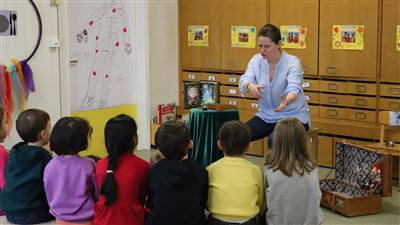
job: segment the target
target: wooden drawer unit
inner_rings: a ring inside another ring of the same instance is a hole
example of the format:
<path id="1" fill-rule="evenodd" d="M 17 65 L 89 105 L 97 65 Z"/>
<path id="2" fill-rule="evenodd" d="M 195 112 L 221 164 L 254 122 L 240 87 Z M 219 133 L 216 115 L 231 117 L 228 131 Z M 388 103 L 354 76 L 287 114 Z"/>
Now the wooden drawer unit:
<path id="1" fill-rule="evenodd" d="M 320 89 L 320 84 L 319 80 L 309 79 L 304 79 L 303 86 L 302 84 L 303 90 L 319 91 Z"/>
<path id="2" fill-rule="evenodd" d="M 223 104 L 227 104 L 237 106 L 238 109 L 243 108 L 243 106 L 242 99 L 238 98 L 221 97 L 220 100 L 221 103 Z"/>
<path id="3" fill-rule="evenodd" d="M 320 93 L 316 92 L 304 92 L 306 98 L 308 102 L 308 103 L 317 104 L 319 103 L 320 97 L 319 99 Z"/>
<path id="4" fill-rule="evenodd" d="M 347 97 L 346 95 L 328 94 L 322 93 L 320 95 L 320 104 L 325 105 L 333 105 L 344 106 L 346 105 L 346 101 Z"/>
<path id="5" fill-rule="evenodd" d="M 318 117 L 319 113 L 319 106 L 313 105 L 309 105 L 309 110 L 311 118 L 312 117 Z"/>
<path id="6" fill-rule="evenodd" d="M 376 83 L 364 83 L 348 82 L 347 85 L 347 93 L 352 94 L 367 95 L 371 95 L 376 96 L 377 92 L 376 91 Z"/>
<path id="7" fill-rule="evenodd" d="M 198 81 L 200 80 L 202 75 L 201 72 L 189 72 L 183 71 L 182 74 L 182 80 L 185 81 Z"/>
<path id="8" fill-rule="evenodd" d="M 319 141 L 318 146 L 317 161 L 318 165 L 328 167 L 332 167 L 333 165 L 333 139 L 332 137 L 324 136 L 319 136 L 318 141 Z"/>
<path id="9" fill-rule="evenodd" d="M 347 96 L 347 106 L 356 108 L 360 108 L 375 109 L 376 107 L 376 98 L 374 97 L 355 96 L 354 96 Z"/>
<path id="10" fill-rule="evenodd" d="M 358 110 L 352 109 L 348 109 L 347 112 L 348 117 L 347 119 L 356 121 L 371 122 L 375 122 L 376 120 L 376 112 L 374 111 Z"/>
<path id="11" fill-rule="evenodd" d="M 263 153 L 267 151 L 267 138 L 262 138 L 264 139 L 261 139 L 251 142 L 251 146 L 250 149 L 246 154 L 256 155 L 259 156 L 263 156 Z M 255 114 L 255 111 L 251 110 L 240 110 L 240 120 L 245 123 L 249 121 Z"/>
<path id="12" fill-rule="evenodd" d="M 349 109 L 343 108 L 328 107 L 320 106 L 319 109 L 319 116 L 322 117 L 328 118 L 343 119 L 347 119 L 347 110 Z"/>
<path id="13" fill-rule="evenodd" d="M 206 73 L 202 73 L 201 76 L 200 80 L 209 81 L 221 81 L 221 76 L 223 76 L 222 74 Z"/>
<path id="14" fill-rule="evenodd" d="M 386 110 L 392 110 L 399 111 L 400 109 L 400 97 L 399 99 L 389 98 L 379 98 L 379 109 Z"/>
<path id="15" fill-rule="evenodd" d="M 381 84 L 380 92 L 381 96 L 396 97 L 400 97 L 400 86 L 398 83 L 397 85 L 391 84 Z"/>
<path id="16" fill-rule="evenodd" d="M 241 75 L 222 74 L 221 77 L 220 82 L 223 84 L 234 85 L 238 85 L 240 80 Z"/>
<path id="17" fill-rule="evenodd" d="M 333 81 L 321 80 L 320 83 L 320 91 L 322 92 L 326 92 L 343 93 L 347 93 L 347 86 L 346 82 L 340 81 Z"/>
<path id="18" fill-rule="evenodd" d="M 258 100 L 247 99 L 243 99 L 242 102 L 244 109 L 253 110 L 254 110 L 258 111 L 259 107 L 259 105 Z"/>

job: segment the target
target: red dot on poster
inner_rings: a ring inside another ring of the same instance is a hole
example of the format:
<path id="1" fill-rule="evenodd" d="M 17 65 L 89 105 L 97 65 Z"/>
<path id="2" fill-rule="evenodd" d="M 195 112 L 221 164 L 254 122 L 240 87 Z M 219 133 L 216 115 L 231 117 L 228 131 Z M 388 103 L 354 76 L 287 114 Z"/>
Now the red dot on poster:
<path id="1" fill-rule="evenodd" d="M 105 78 L 108 78 L 108 75 L 105 75 Z"/>
<path id="2" fill-rule="evenodd" d="M 95 51 L 97 54 L 99 50 L 97 49 Z"/>
<path id="3" fill-rule="evenodd" d="M 129 47 L 130 47 L 130 43 L 126 43 L 126 46 Z"/>
<path id="4" fill-rule="evenodd" d="M 96 40 L 99 40 L 99 36 L 96 36 Z"/>
<path id="5" fill-rule="evenodd" d="M 93 71 L 92 74 L 94 76 L 96 76 L 96 71 Z"/>
<path id="6" fill-rule="evenodd" d="M 90 21 L 89 24 L 91 27 L 93 25 L 93 21 Z"/>
<path id="7" fill-rule="evenodd" d="M 123 32 L 127 32 L 127 30 L 124 26 L 123 31 Z"/>
<path id="8" fill-rule="evenodd" d="M 115 13 L 116 11 L 115 7 L 113 10 L 112 8 L 112 12 Z"/>
<path id="9" fill-rule="evenodd" d="M 118 47 L 119 46 L 119 42 L 116 42 L 115 45 L 116 46 Z"/>

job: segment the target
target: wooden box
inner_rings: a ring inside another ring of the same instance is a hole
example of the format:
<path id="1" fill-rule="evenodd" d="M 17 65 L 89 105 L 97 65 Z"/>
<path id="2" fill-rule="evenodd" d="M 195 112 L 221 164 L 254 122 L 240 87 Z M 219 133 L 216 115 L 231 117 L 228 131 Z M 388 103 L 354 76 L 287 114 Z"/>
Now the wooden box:
<path id="1" fill-rule="evenodd" d="M 335 179 L 325 179 L 319 182 L 322 194 L 321 201 L 321 206 L 325 207 L 349 217 L 363 215 L 378 213 L 382 210 L 382 195 L 385 189 L 384 184 L 387 183 L 383 180 L 388 176 L 384 176 L 387 161 L 384 155 L 363 147 L 345 143 L 337 142 L 336 144 L 335 159 L 336 161 L 334 170 L 335 174 Z M 376 163 L 380 163 L 384 165 L 381 174 L 382 181 L 377 186 L 377 191 L 369 192 L 362 188 L 362 185 L 375 178 L 373 173 L 371 171 Z"/>

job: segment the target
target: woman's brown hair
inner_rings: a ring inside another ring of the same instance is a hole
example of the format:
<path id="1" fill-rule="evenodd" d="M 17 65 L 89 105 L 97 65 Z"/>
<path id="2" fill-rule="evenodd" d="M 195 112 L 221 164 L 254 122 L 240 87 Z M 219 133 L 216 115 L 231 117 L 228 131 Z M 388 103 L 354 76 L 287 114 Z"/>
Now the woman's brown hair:
<path id="1" fill-rule="evenodd" d="M 277 123 L 273 133 L 273 139 L 272 150 L 267 156 L 265 165 L 274 171 L 279 170 L 287 176 L 292 176 L 293 170 L 301 176 L 303 176 L 305 172 L 309 173 L 315 168 L 315 164 L 310 158 L 307 152 L 307 135 L 304 126 L 298 119 L 294 118 L 288 118 L 284 119 Z"/>

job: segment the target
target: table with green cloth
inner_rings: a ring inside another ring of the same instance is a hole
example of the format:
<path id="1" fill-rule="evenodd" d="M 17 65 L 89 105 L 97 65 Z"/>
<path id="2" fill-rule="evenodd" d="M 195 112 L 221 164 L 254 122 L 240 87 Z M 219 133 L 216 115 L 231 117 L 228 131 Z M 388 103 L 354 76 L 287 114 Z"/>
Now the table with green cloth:
<path id="1" fill-rule="evenodd" d="M 205 167 L 223 157 L 223 152 L 219 150 L 218 145 L 217 147 L 218 133 L 220 128 L 226 121 L 235 120 L 239 120 L 239 111 L 235 109 L 236 110 L 226 110 L 222 111 L 210 110 L 205 110 L 196 108 L 191 110 L 189 116 L 189 124 L 188 124 L 193 142 L 193 146 L 191 151 L 189 151 L 189 157 L 199 163 Z"/>

